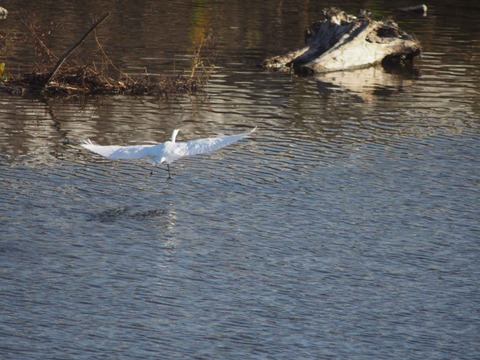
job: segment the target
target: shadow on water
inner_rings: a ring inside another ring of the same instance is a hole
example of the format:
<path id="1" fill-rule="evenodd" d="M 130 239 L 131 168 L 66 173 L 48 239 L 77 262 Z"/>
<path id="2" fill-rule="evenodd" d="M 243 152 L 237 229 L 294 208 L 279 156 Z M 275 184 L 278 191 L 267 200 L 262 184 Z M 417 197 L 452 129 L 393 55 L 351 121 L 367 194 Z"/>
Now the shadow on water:
<path id="1" fill-rule="evenodd" d="M 156 220 L 159 219 L 166 225 L 172 223 L 169 217 L 168 210 L 162 209 L 152 209 L 146 210 L 139 206 L 126 206 L 124 207 L 119 207 L 105 210 L 91 215 L 88 219 L 88 221 L 97 221 L 103 223 L 113 223 L 125 220 L 146 221 L 154 219 Z"/>

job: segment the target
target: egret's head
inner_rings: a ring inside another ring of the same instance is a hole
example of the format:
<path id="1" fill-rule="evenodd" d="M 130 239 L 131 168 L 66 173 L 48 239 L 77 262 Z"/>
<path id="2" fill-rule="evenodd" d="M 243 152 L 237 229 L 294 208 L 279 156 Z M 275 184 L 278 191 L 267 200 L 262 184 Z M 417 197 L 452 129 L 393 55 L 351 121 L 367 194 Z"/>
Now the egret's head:
<path id="1" fill-rule="evenodd" d="M 174 130 L 173 130 L 171 138 L 171 142 L 175 143 L 176 137 L 180 129 L 176 129 Z"/>

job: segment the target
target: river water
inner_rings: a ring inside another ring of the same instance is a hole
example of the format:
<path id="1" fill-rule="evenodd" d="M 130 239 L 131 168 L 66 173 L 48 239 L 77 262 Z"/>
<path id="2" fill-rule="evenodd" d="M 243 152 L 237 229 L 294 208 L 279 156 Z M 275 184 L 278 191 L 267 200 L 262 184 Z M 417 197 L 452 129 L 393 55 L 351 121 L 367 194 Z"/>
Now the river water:
<path id="1" fill-rule="evenodd" d="M 402 28 L 419 39 L 425 51 L 413 68 L 388 72 L 380 68 L 310 77 L 265 72 L 256 66 L 263 58 L 301 47 L 304 29 L 318 17 L 322 8 L 334 2 L 282 1 L 167 1 L 115 2 L 68 1 L 23 2 L 23 8 L 37 12 L 40 25 L 61 24 L 52 34 L 51 48 L 59 54 L 80 35 L 93 19 L 109 9 L 113 14 L 97 33 L 110 57 L 129 73 L 173 71 L 189 64 L 193 42 L 208 28 L 217 38 L 218 64 L 206 90 L 194 95 L 168 99 L 112 96 L 83 99 L 52 99 L 0 96 L 0 358 L 7 359 L 475 359 L 480 355 L 479 145 L 480 45 L 479 5 L 469 1 L 442 1 L 430 7 L 428 16 L 410 15 L 396 18 Z M 178 141 L 240 132 L 258 126 L 255 135 L 213 154 L 185 158 L 172 165 L 173 181 L 166 182 L 166 171 L 139 164 L 113 162 L 83 150 L 78 144 L 87 137 L 101 144 L 130 144 L 166 141 L 174 128 L 181 127 Z M 31 46 L 18 40 L 5 61 L 8 70 L 30 67 Z M 367 4 L 377 14 L 392 14 L 393 8 L 412 4 L 401 1 L 374 1 Z M 2 25 L 14 33 L 22 28 L 14 12 L 20 9 L 15 1 L 4 2 L 11 15 Z M 347 1 L 344 9 L 355 13 L 366 5 L 362 1 Z M 87 42 L 82 57 L 95 47 Z"/>

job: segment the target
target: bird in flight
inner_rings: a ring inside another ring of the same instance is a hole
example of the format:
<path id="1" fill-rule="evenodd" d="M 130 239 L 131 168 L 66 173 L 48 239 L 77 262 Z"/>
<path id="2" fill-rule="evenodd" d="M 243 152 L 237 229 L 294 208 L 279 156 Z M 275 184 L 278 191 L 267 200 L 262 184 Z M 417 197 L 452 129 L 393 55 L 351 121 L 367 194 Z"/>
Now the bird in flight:
<path id="1" fill-rule="evenodd" d="M 167 181 L 171 180 L 170 165 L 173 162 L 183 157 L 196 155 L 213 151 L 238 141 L 252 134 L 257 129 L 256 127 L 248 132 L 234 135 L 206 138 L 193 140 L 185 142 L 175 142 L 179 129 L 173 130 L 171 140 L 166 142 L 153 145 L 137 145 L 129 146 L 107 145 L 105 146 L 93 144 L 90 140 L 86 140 L 81 146 L 95 153 L 114 160 L 126 160 L 143 159 L 155 165 L 166 163 L 167 165 L 168 176 Z"/>

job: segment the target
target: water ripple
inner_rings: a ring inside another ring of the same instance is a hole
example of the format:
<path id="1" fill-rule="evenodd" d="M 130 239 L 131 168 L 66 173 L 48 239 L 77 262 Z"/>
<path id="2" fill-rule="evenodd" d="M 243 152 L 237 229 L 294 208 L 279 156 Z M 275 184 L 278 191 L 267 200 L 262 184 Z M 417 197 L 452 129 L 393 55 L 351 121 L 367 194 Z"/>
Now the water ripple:
<path id="1" fill-rule="evenodd" d="M 396 71 L 377 68 L 307 78 L 266 72 L 253 66 L 263 57 L 302 44 L 303 29 L 318 13 L 318 4 L 276 5 L 265 2 L 240 6 L 232 2 L 170 3 L 152 4 L 147 11 L 141 7 L 112 16 L 113 42 L 108 45 L 128 69 L 140 74 L 139 59 L 154 73 L 166 64 L 184 66 L 190 60 L 185 54 L 200 27 L 210 25 L 223 36 L 216 71 L 207 89 L 197 95 L 167 99 L 110 97 L 76 101 L 11 98 L 1 100 L 0 115 L 0 296 L 3 307 L 0 328 L 2 356 L 15 359 L 72 358 L 173 358 L 380 358 L 403 359 L 448 358 L 473 359 L 478 353 L 478 285 L 480 275 L 478 243 L 478 75 L 478 43 L 475 32 L 473 19 L 475 5 L 456 4 L 458 16 L 441 17 L 452 10 L 438 3 L 426 18 L 408 17 L 401 24 L 417 35 L 426 49 L 423 58 L 411 69 Z M 110 161 L 85 151 L 78 144 L 87 137 L 102 144 L 133 144 L 166 141 L 173 129 L 181 127 L 180 140 L 232 133 L 259 126 L 255 135 L 218 152 L 186 158 L 172 164 L 173 181 L 167 182 L 165 167 Z M 60 13 L 75 24 L 81 24 L 80 2 L 61 10 L 49 6 L 49 16 Z M 143 31 L 123 34 L 126 25 Z M 152 47 L 151 34 L 161 38 Z"/>

